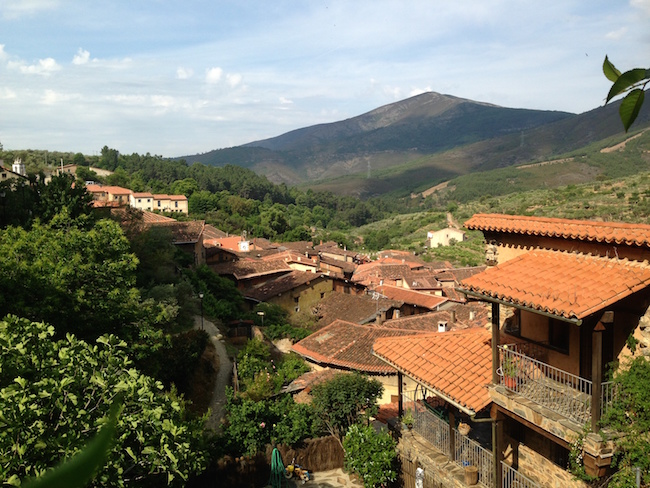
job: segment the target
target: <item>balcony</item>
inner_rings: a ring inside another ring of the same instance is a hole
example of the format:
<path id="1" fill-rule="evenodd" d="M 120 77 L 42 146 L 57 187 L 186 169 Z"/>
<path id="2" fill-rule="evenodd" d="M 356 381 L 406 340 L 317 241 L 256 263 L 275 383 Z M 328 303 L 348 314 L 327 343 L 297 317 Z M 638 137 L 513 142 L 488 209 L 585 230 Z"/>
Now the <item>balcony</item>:
<path id="1" fill-rule="evenodd" d="M 534 354 L 534 345 L 526 344 L 510 344 L 498 346 L 500 353 L 500 366 L 497 372 L 500 377 L 500 384 L 508 390 L 521 396 L 581 425 L 591 422 L 592 412 L 592 382 L 549 365 L 526 354 Z M 611 404 L 614 394 L 613 382 L 603 382 L 599 401 L 600 417 Z"/>
<path id="2" fill-rule="evenodd" d="M 475 466 L 478 471 L 478 484 L 491 488 L 495 486 L 493 458 L 492 452 L 484 447 L 476 441 L 463 434 L 455 427 L 451 427 L 442 414 L 428 404 L 421 390 L 403 392 L 403 404 L 405 411 L 411 410 L 415 421 L 412 432 L 427 444 L 427 449 L 439 463 L 441 469 L 445 469 L 459 473 L 467 466 Z"/>

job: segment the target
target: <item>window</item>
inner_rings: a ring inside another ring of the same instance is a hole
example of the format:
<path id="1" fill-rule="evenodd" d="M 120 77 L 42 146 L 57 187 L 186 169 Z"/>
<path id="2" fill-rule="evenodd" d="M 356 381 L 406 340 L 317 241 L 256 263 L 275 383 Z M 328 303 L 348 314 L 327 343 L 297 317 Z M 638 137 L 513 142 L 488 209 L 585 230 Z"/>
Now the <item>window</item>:
<path id="1" fill-rule="evenodd" d="M 158 201 L 157 204 L 159 208 L 161 205 L 161 201 Z"/>
<path id="2" fill-rule="evenodd" d="M 175 207 L 178 208 L 178 202 L 175 202 Z"/>
<path id="3" fill-rule="evenodd" d="M 570 324 L 556 319 L 549 319 L 549 345 L 553 348 L 568 355 L 569 351 L 570 329 Z"/>
<path id="4" fill-rule="evenodd" d="M 299 297 L 294 297 L 294 303 L 299 303 Z"/>
<path id="5" fill-rule="evenodd" d="M 141 199 L 139 197 L 138 201 L 139 205 L 141 203 Z"/>
<path id="6" fill-rule="evenodd" d="M 320 298 L 323 299 L 325 295 L 325 293 L 323 292 L 320 293 Z"/>

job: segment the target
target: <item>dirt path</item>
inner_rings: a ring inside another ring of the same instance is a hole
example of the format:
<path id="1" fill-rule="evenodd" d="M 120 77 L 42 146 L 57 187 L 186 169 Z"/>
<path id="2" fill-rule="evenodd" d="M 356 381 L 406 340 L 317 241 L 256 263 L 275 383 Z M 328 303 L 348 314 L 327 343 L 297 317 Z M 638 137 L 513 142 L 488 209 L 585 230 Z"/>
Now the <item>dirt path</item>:
<path id="1" fill-rule="evenodd" d="M 225 403 L 225 387 L 231 385 L 232 364 L 227 354 L 225 346 L 221 338 L 221 334 L 215 324 L 203 318 L 203 326 L 205 330 L 209 335 L 211 341 L 215 347 L 219 362 L 218 367 L 218 373 L 210 405 L 211 414 L 206 423 L 206 427 L 218 433 L 221 427 L 221 421 L 224 415 Z M 195 316 L 195 320 L 194 329 L 200 329 L 202 325 L 202 320 L 201 316 Z"/>

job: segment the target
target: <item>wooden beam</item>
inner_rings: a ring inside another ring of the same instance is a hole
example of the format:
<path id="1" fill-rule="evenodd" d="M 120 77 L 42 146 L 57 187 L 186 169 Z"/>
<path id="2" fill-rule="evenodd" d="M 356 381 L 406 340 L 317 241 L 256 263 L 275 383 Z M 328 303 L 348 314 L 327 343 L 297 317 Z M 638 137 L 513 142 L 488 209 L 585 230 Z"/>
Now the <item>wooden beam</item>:
<path id="1" fill-rule="evenodd" d="M 403 376 L 402 372 L 398 371 L 397 375 L 398 387 L 398 416 L 401 418 L 403 415 Z"/>
<path id="2" fill-rule="evenodd" d="M 498 411 L 513 419 L 513 420 L 522 424 L 541 435 L 567 449 L 571 449 L 571 444 L 563 439 L 554 435 L 529 421 L 502 407 L 495 404 Z"/>
<path id="3" fill-rule="evenodd" d="M 500 340 L 500 333 L 499 328 L 500 324 L 499 309 L 499 304 L 493 302 L 492 305 L 491 321 L 492 333 L 492 341 L 491 345 L 492 349 L 492 383 L 496 385 L 499 384 L 499 377 L 496 370 L 499 368 L 499 354 L 498 347 Z"/>
<path id="4" fill-rule="evenodd" d="M 602 333 L 605 329 L 604 325 L 600 320 L 594 328 L 592 335 L 592 380 L 591 403 L 591 428 L 592 432 L 597 432 L 600 419 L 601 407 L 602 381 Z"/>

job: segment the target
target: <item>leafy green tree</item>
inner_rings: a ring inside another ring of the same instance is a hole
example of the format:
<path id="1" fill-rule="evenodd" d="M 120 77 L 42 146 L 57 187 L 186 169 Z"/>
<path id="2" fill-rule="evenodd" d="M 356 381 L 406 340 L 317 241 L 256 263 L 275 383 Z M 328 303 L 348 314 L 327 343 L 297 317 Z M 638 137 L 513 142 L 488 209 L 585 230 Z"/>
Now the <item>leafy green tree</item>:
<path id="1" fill-rule="evenodd" d="M 229 387 L 227 394 L 227 423 L 224 429 L 224 439 L 227 451 L 234 455 L 248 454 L 252 455 L 263 450 L 268 443 L 279 443 L 293 445 L 309 437 L 314 437 L 321 434 L 320 423 L 311 405 L 296 404 L 290 395 L 285 394 L 278 398 L 259 401 L 240 396 L 235 396 Z"/>
<path id="2" fill-rule="evenodd" d="M 615 389 L 617 393 L 613 403 L 601 420 L 601 424 L 618 433 L 615 442 L 616 446 L 613 465 L 618 470 L 612 477 L 610 486 L 614 488 L 622 488 L 634 485 L 636 467 L 640 467 L 642 478 L 642 486 L 650 486 L 650 430 L 650 390 L 648 386 L 650 382 L 650 361 L 644 357 L 636 357 L 628 367 L 618 372 L 614 378 Z"/>
<path id="3" fill-rule="evenodd" d="M 625 94 L 619 110 L 620 117 L 626 132 L 627 132 L 637 117 L 644 102 L 644 92 L 645 88 L 650 82 L 650 69 L 637 68 L 621 73 L 609 60 L 606 55 L 603 65 L 603 71 L 605 75 L 613 84 L 609 91 L 606 99 L 606 103 L 618 95 Z"/>
<path id="4" fill-rule="evenodd" d="M 124 327 L 156 319 L 158 313 L 154 304 L 143 308 L 135 283 L 136 257 L 130 253 L 129 244 L 117 223 L 106 220 L 99 221 L 88 230 L 77 227 L 67 219 L 60 216 L 52 220 L 52 227 L 36 223 L 30 231 L 20 228 L 12 227 L 0 232 L 0 315 L 11 313 L 37 321 L 47 321 L 56 327 L 58 333 L 72 332 L 87 337 L 97 337 L 107 332 L 119 333 Z"/>
<path id="5" fill-rule="evenodd" d="M 81 153 L 76 153 L 73 158 L 73 164 L 77 165 L 78 166 L 88 166 L 88 162 L 86 160 L 85 156 Z"/>
<path id="6" fill-rule="evenodd" d="M 379 381 L 368 378 L 358 373 L 336 375 L 333 379 L 315 386 L 312 391 L 314 409 L 323 421 L 330 433 L 342 441 L 350 426 L 367 419 L 377 413 L 377 402 L 383 392 L 383 387 Z"/>
<path id="7" fill-rule="evenodd" d="M 343 442 L 345 467 L 356 473 L 362 479 L 365 488 L 372 488 L 382 486 L 394 482 L 397 478 L 396 464 L 397 460 L 396 443 L 389 432 L 385 430 L 378 432 L 371 426 L 363 426 L 357 424 L 350 426 Z"/>
<path id="8" fill-rule="evenodd" d="M 59 175 L 53 175 L 50 181 L 46 184 L 43 178 L 39 179 L 34 189 L 37 196 L 36 202 L 35 217 L 40 218 L 41 222 L 48 223 L 57 215 L 64 213 L 73 221 L 80 219 L 80 222 L 85 222 L 92 223 L 92 195 L 87 192 L 84 184 L 76 182 L 74 177 L 66 172 Z"/>
<path id="9" fill-rule="evenodd" d="M 189 420 L 182 401 L 173 394 L 164 394 L 162 384 L 134 370 L 126 352 L 126 343 L 113 336 L 102 336 L 95 345 L 88 344 L 71 335 L 61 340 L 54 340 L 54 327 L 9 316 L 0 322 L 0 354 L 2 358 L 2 373 L 0 383 L 0 482 L 16 485 L 27 477 L 40 476 L 49 468 L 80 451 L 106 421 L 106 416 L 115 397 L 123 394 L 123 409 L 118 420 L 114 446 L 109 454 L 108 461 L 92 482 L 95 487 L 162 486 L 184 486 L 189 476 L 204 470 L 206 459 L 203 444 L 201 419 Z"/>

